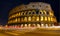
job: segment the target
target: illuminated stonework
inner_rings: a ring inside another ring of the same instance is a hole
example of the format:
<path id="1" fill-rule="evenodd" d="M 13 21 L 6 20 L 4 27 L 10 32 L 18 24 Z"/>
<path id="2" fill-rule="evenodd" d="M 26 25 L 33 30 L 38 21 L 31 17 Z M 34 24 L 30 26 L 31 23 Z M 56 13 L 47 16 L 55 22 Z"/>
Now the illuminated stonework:
<path id="1" fill-rule="evenodd" d="M 10 26 L 14 25 L 15 26 L 16 25 L 22 27 L 47 27 L 55 25 L 53 24 L 57 22 L 56 17 L 55 18 L 54 13 L 49 4 L 41 2 L 33 2 L 26 5 L 22 5 L 18 6 L 17 7 L 12 9 L 9 14 L 8 24 L 9 26 L 12 25 Z"/>

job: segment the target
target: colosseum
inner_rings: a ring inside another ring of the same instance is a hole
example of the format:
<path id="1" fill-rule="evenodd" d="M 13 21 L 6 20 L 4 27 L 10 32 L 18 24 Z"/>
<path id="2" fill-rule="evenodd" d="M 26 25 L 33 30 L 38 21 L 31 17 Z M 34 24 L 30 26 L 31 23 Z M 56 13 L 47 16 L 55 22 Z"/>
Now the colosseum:
<path id="1" fill-rule="evenodd" d="M 56 25 L 53 23 L 57 23 L 56 17 L 54 16 L 54 12 L 51 7 L 50 4 L 41 2 L 32 2 L 28 4 L 24 4 L 17 6 L 11 10 L 10 10 L 9 14 L 8 18 L 9 16 L 8 20 L 8 24 L 6 25 L 10 26 L 14 26 L 27 27 L 48 27 Z"/>

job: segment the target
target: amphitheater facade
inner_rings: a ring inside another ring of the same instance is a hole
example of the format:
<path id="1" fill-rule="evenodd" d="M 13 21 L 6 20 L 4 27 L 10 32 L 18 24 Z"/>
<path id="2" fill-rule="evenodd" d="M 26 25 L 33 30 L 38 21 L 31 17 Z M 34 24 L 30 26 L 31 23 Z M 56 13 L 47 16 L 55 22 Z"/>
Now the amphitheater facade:
<path id="1" fill-rule="evenodd" d="M 10 10 L 9 14 L 8 18 L 9 16 L 8 23 L 7 25 L 10 26 L 14 26 L 27 27 L 47 27 L 54 26 L 54 23 L 58 22 L 57 21 L 55 15 L 54 17 L 54 12 L 51 7 L 50 4 L 41 2 L 32 2 L 28 4 L 24 4 L 17 6 L 11 10 Z"/>

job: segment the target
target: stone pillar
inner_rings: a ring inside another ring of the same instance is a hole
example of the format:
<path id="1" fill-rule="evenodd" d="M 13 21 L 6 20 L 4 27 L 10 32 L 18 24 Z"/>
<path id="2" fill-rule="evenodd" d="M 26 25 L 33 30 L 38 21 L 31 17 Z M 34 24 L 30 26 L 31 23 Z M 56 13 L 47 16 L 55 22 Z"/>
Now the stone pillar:
<path id="1" fill-rule="evenodd" d="M 37 27 L 40 28 L 40 24 L 37 24 Z"/>
<path id="2" fill-rule="evenodd" d="M 27 24 L 23 25 L 26 27 L 27 27 Z"/>
<path id="3" fill-rule="evenodd" d="M 48 24 L 46 24 L 46 27 L 48 27 Z"/>
<path id="4" fill-rule="evenodd" d="M 41 27 L 44 27 L 44 24 L 41 24 Z"/>
<path id="5" fill-rule="evenodd" d="M 21 29 L 23 26 L 23 24 L 21 24 Z"/>
<path id="6" fill-rule="evenodd" d="M 28 24 L 28 27 L 31 27 L 31 24 Z"/>

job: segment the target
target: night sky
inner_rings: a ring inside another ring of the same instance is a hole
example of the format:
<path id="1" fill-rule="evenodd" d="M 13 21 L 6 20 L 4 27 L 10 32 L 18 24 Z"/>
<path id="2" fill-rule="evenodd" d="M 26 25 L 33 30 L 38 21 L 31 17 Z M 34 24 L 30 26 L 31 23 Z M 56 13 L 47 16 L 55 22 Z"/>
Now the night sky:
<path id="1" fill-rule="evenodd" d="M 5 24 L 7 23 L 9 11 L 13 8 L 19 5 L 24 4 L 28 4 L 30 2 L 45 2 L 50 4 L 55 14 L 53 14 L 57 17 L 57 21 L 60 22 L 59 17 L 60 19 L 59 14 L 60 10 L 58 9 L 60 8 L 59 5 L 59 0 L 0 0 L 0 24 L 6 25 Z"/>

